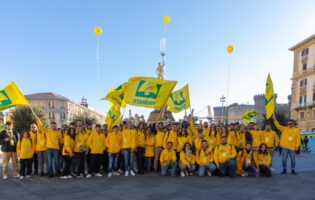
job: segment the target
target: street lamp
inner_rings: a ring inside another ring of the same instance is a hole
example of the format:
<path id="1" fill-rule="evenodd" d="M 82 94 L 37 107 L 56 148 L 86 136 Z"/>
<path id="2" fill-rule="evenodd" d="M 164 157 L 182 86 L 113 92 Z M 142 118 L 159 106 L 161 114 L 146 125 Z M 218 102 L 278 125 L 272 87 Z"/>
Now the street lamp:
<path id="1" fill-rule="evenodd" d="M 221 98 L 220 96 L 220 101 L 222 104 L 222 120 L 224 124 L 224 104 L 226 100 L 226 98 L 223 94 Z"/>

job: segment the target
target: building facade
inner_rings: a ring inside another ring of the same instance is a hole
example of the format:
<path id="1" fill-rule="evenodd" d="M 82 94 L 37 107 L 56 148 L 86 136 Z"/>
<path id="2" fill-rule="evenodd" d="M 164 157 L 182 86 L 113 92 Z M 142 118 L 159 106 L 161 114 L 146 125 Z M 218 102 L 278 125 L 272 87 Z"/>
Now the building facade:
<path id="1" fill-rule="evenodd" d="M 104 123 L 105 117 L 97 112 L 86 103 L 86 99 L 83 98 L 81 104 L 75 102 L 61 95 L 54 93 L 38 93 L 34 94 L 25 95 L 26 99 L 27 98 L 31 105 L 37 106 L 42 108 L 46 117 L 49 123 L 53 121 L 56 122 L 59 127 L 63 124 L 68 124 L 73 121 L 74 116 L 79 115 L 90 117 L 95 117 L 100 123 Z"/>
<path id="2" fill-rule="evenodd" d="M 315 131 L 315 34 L 314 34 L 290 48 L 289 50 L 293 52 L 294 56 L 293 65 L 293 70 L 291 90 L 292 90 L 291 109 L 291 117 L 298 122 L 298 128 L 305 132 Z"/>

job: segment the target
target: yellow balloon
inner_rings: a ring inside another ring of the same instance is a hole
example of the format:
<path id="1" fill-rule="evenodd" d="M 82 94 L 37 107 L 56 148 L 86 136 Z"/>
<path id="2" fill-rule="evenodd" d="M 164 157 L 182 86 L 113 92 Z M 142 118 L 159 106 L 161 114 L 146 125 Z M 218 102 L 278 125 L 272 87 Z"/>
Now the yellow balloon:
<path id="1" fill-rule="evenodd" d="M 94 29 L 95 34 L 98 36 L 102 34 L 102 28 L 100 26 L 96 26 Z"/>
<path id="2" fill-rule="evenodd" d="M 233 45 L 229 45 L 228 47 L 227 45 L 227 52 L 231 54 L 232 53 L 234 49 Z"/>
<path id="3" fill-rule="evenodd" d="M 171 19 L 170 20 L 170 16 L 167 15 L 163 17 L 163 20 L 164 24 L 169 24 Z"/>

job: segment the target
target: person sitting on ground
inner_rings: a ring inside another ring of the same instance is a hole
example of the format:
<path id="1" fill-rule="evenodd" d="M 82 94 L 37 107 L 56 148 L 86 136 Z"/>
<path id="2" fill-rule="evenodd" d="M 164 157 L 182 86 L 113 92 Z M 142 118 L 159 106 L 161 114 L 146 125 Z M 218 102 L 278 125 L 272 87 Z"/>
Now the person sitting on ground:
<path id="1" fill-rule="evenodd" d="M 255 164 L 254 156 L 251 143 L 247 143 L 246 146 L 246 148 L 238 153 L 237 158 L 237 166 L 236 173 L 244 177 L 250 175 L 256 175 L 257 177 L 258 171 Z"/>
<path id="2" fill-rule="evenodd" d="M 184 177 L 189 175 L 193 175 L 193 173 L 195 169 L 195 158 L 194 151 L 190 143 L 188 142 L 186 142 L 181 152 L 180 151 L 180 156 L 179 165 L 181 172 L 181 176 Z"/>
<path id="3" fill-rule="evenodd" d="M 201 144 L 202 144 L 202 148 L 196 153 L 196 159 L 199 166 L 198 175 L 201 177 L 205 176 L 206 171 L 207 173 L 207 175 L 210 176 L 212 175 L 216 168 L 216 165 L 214 164 L 213 153 L 211 148 L 209 148 L 208 142 L 205 140 L 203 140 Z"/>
<path id="4" fill-rule="evenodd" d="M 177 167 L 176 158 L 176 153 L 174 149 L 173 148 L 173 144 L 172 142 L 168 142 L 167 144 L 167 148 L 163 150 L 160 157 L 161 169 L 161 175 L 163 176 L 167 176 L 170 169 L 171 173 L 171 176 L 176 176 L 175 171 L 176 173 L 176 165 Z"/>
<path id="5" fill-rule="evenodd" d="M 256 165 L 256 166 L 259 172 L 259 176 L 271 177 L 271 172 L 270 168 L 271 160 L 271 156 L 267 148 L 267 145 L 264 143 L 262 143 L 259 148 L 259 150 L 254 153 L 254 157 Z"/>

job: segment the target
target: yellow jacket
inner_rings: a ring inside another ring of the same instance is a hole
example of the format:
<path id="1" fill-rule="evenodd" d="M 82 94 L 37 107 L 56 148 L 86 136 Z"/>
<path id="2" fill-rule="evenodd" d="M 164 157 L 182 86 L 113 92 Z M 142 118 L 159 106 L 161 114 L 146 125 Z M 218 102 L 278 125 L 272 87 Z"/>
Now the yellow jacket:
<path id="1" fill-rule="evenodd" d="M 253 151 L 247 152 L 245 148 L 244 150 L 240 151 L 237 155 L 236 164 L 236 173 L 240 175 L 245 172 L 243 167 L 246 161 L 246 163 L 249 163 L 253 165 L 253 166 L 255 165 L 254 160 Z"/>
<path id="2" fill-rule="evenodd" d="M 221 141 L 221 132 L 217 132 L 216 135 L 216 146 L 220 145 Z"/>
<path id="3" fill-rule="evenodd" d="M 209 126 L 208 128 L 203 128 L 203 133 L 204 137 L 205 137 L 209 136 L 210 130 Z"/>
<path id="4" fill-rule="evenodd" d="M 144 156 L 147 157 L 154 157 L 154 136 L 149 136 L 145 138 L 145 152 Z"/>
<path id="5" fill-rule="evenodd" d="M 262 154 L 258 152 L 260 151 L 256 151 L 254 154 L 254 157 L 257 169 L 258 167 L 259 169 L 259 165 L 263 165 L 267 167 L 269 167 L 271 163 L 271 157 L 269 152 L 268 149 L 266 154 Z"/>
<path id="6" fill-rule="evenodd" d="M 208 135 L 208 136 L 204 138 L 208 143 L 209 147 L 211 150 L 215 148 L 216 146 L 216 137 L 215 139 L 214 135 Z"/>
<path id="7" fill-rule="evenodd" d="M 251 130 L 250 132 L 252 136 L 252 141 L 253 139 L 252 146 L 254 148 L 258 148 L 262 142 L 263 140 L 262 135 L 262 131 L 260 130 Z"/>
<path id="8" fill-rule="evenodd" d="M 191 118 L 189 127 L 188 131 L 189 129 L 188 133 L 191 132 L 191 135 L 193 136 L 193 140 L 194 139 L 198 138 L 199 134 L 198 130 L 196 129 L 194 123 L 193 119 L 192 120 Z"/>
<path id="9" fill-rule="evenodd" d="M 158 130 L 156 135 L 155 136 L 155 147 L 163 147 L 164 136 L 165 134 L 161 131 Z"/>
<path id="10" fill-rule="evenodd" d="M 194 142 L 195 150 L 198 151 L 201 149 L 201 145 L 202 141 L 199 137 L 195 139 Z"/>
<path id="11" fill-rule="evenodd" d="M 67 156 L 74 152 L 74 148 L 75 144 L 74 140 L 68 135 L 67 134 L 64 138 L 64 143 L 62 153 L 63 156 Z"/>
<path id="12" fill-rule="evenodd" d="M 177 144 L 177 132 L 176 132 L 172 130 L 164 136 L 163 147 L 165 148 L 167 147 L 167 143 L 170 142 L 174 143 L 173 144 L 173 149 L 176 150 L 178 145 Z"/>
<path id="13" fill-rule="evenodd" d="M 180 154 L 180 162 L 186 166 L 189 166 L 191 164 L 195 164 L 195 155 L 193 155 L 193 153 L 190 155 L 188 155 L 185 151 L 181 151 Z"/>
<path id="14" fill-rule="evenodd" d="M 287 126 L 281 126 L 275 119 L 274 123 L 278 130 L 280 130 L 282 133 L 280 141 L 280 146 L 283 148 L 294 150 L 295 150 L 301 146 L 300 132 L 299 129 L 295 128 L 285 127 Z"/>
<path id="15" fill-rule="evenodd" d="M 214 160 L 216 164 L 225 163 L 228 158 L 231 159 L 235 158 L 236 156 L 236 152 L 235 148 L 231 145 L 228 144 L 224 145 L 221 144 L 217 146 L 214 151 Z"/>
<path id="16" fill-rule="evenodd" d="M 75 139 L 75 143 L 74 152 L 79 153 L 80 151 L 80 146 L 87 147 L 88 147 L 87 141 L 89 137 L 89 135 L 85 133 L 76 133 Z"/>
<path id="17" fill-rule="evenodd" d="M 122 131 L 122 149 L 126 149 L 128 148 L 135 149 L 136 147 L 136 132 L 137 134 L 136 130 L 132 129 L 125 129 L 123 130 Z"/>
<path id="18" fill-rule="evenodd" d="M 122 143 L 121 138 L 121 133 L 116 133 L 113 132 L 109 133 L 106 139 L 106 146 L 108 149 L 108 153 L 118 153 L 120 152 Z"/>
<path id="19" fill-rule="evenodd" d="M 63 142 L 63 140 L 61 132 L 57 130 L 47 129 L 44 127 L 43 127 L 41 122 L 37 121 L 37 124 L 41 130 L 42 131 L 45 133 L 46 137 L 46 147 L 51 149 L 55 149 L 59 150 L 60 148 L 60 146 Z"/>
<path id="20" fill-rule="evenodd" d="M 274 147 L 278 146 L 279 142 L 279 138 L 275 131 L 270 130 L 269 132 L 265 131 L 262 131 L 262 138 L 263 138 L 262 142 L 267 144 L 267 147 Z"/>
<path id="21" fill-rule="evenodd" d="M 25 138 L 22 136 L 20 136 L 24 138 L 22 138 L 18 140 L 17 147 L 17 153 L 20 157 L 22 159 L 28 159 L 33 158 L 35 147 L 35 145 L 31 138 Z"/>
<path id="22" fill-rule="evenodd" d="M 34 143 L 35 147 L 35 151 L 46 151 L 47 149 L 46 145 L 47 141 L 45 133 L 44 133 L 40 131 L 36 131 L 38 132 L 34 133 L 31 131 L 30 133 L 32 140 Z"/>
<path id="23" fill-rule="evenodd" d="M 209 164 L 213 162 L 214 158 L 213 157 L 213 153 L 211 149 L 207 149 L 205 152 L 203 149 L 199 149 L 201 150 L 197 151 L 196 156 L 196 161 L 199 165 L 204 166 L 209 166 Z"/>
<path id="24" fill-rule="evenodd" d="M 177 152 L 181 152 L 183 149 L 186 142 L 190 142 L 188 143 L 192 144 L 192 140 L 188 135 L 187 137 L 183 136 L 178 136 L 177 139 Z"/>
<path id="25" fill-rule="evenodd" d="M 177 158 L 176 159 L 176 154 L 174 150 L 168 151 L 168 149 L 164 149 L 161 154 L 160 158 L 160 162 L 161 166 L 165 166 L 169 164 L 171 162 L 176 162 Z"/>
<path id="26" fill-rule="evenodd" d="M 243 148 L 243 150 L 246 146 L 246 132 L 241 133 L 243 132 L 238 132 L 237 137 L 237 142 L 238 140 L 237 145 L 238 148 Z"/>
<path id="27" fill-rule="evenodd" d="M 230 144 L 234 146 L 237 146 L 237 135 L 236 131 L 229 131 L 228 137 L 227 140 L 228 144 Z"/>
<path id="28" fill-rule="evenodd" d="M 137 136 L 136 141 L 137 147 L 143 147 L 144 149 L 145 145 L 145 135 L 144 130 L 139 130 L 141 129 L 137 130 Z"/>
<path id="29" fill-rule="evenodd" d="M 90 154 L 103 154 L 106 147 L 106 139 L 105 134 L 101 132 L 99 133 L 98 133 L 95 131 L 93 131 L 90 135 L 88 139 L 88 145 L 91 150 Z"/>

